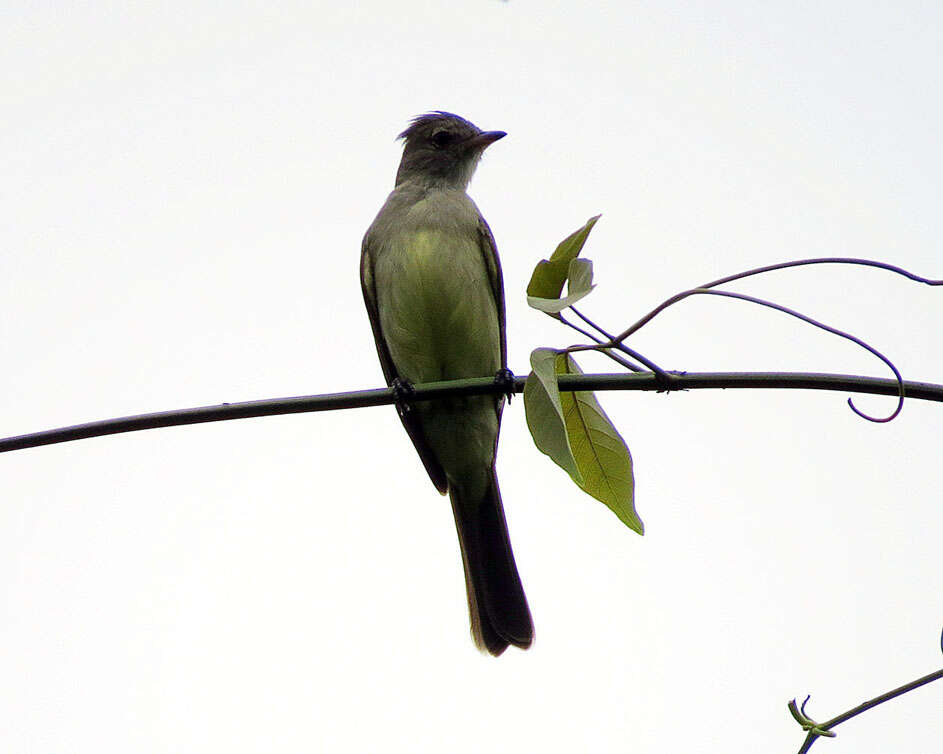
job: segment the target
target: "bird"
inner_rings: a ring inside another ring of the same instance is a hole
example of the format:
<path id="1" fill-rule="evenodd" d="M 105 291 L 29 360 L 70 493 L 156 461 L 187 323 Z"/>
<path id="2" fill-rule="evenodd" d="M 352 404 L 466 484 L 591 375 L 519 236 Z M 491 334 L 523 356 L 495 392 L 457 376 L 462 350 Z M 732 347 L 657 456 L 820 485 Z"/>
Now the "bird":
<path id="1" fill-rule="evenodd" d="M 513 377 L 507 368 L 505 297 L 500 263 L 493 233 L 466 190 L 485 149 L 507 134 L 502 131 L 484 131 L 462 117 L 442 110 L 416 116 L 398 137 L 404 143 L 394 187 L 363 238 L 360 269 L 363 294 L 384 376 L 397 395 L 397 412 L 436 490 L 450 498 L 462 557 L 472 637 L 478 649 L 498 657 L 511 645 L 526 650 L 534 640 L 533 622 L 511 546 L 495 465 L 504 394 L 483 395 L 408 402 L 413 384 L 489 376 L 504 384 L 510 398 Z"/>

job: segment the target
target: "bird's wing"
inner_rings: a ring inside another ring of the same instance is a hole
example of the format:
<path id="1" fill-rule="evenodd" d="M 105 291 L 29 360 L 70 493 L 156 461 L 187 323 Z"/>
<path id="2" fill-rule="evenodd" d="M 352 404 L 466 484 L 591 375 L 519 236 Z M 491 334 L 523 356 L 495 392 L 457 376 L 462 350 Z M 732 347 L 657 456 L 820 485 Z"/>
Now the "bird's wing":
<path id="1" fill-rule="evenodd" d="M 495 241 L 489 226 L 479 212 L 478 219 L 478 231 L 479 245 L 494 297 L 498 316 L 499 334 L 501 349 L 501 368 L 507 368 L 506 310 L 502 271 Z"/>
<path id="2" fill-rule="evenodd" d="M 382 332 L 376 295 L 374 271 L 374 260 L 370 247 L 369 233 L 363 240 L 360 271 L 362 290 L 375 341 L 377 352 L 387 384 L 391 384 L 399 375 L 388 349 Z M 441 494 L 446 494 L 448 485 L 445 473 L 428 444 L 418 417 L 415 411 L 410 411 L 408 406 L 396 405 L 397 412 L 433 484 Z M 503 308 L 501 320 L 503 324 Z"/>

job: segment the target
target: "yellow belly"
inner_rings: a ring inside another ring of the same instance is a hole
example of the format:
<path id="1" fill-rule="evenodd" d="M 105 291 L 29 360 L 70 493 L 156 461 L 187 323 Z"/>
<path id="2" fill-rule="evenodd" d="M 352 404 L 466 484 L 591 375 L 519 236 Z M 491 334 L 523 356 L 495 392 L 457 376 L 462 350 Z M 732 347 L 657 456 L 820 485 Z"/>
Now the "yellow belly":
<path id="1" fill-rule="evenodd" d="M 415 383 L 493 375 L 501 366 L 501 350 L 497 308 L 475 229 L 467 233 L 456 229 L 440 230 L 424 228 L 400 233 L 389 249 L 377 262 L 376 277 L 385 283 L 377 287 L 380 322 L 392 359 L 400 376 Z"/>

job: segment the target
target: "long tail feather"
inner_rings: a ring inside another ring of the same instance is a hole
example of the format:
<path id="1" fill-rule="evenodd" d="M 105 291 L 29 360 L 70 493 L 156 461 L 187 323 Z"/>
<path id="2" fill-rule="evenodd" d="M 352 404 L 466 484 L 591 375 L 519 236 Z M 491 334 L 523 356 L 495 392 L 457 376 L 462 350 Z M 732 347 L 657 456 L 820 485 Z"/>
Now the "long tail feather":
<path id="1" fill-rule="evenodd" d="M 532 620 L 511 547 L 496 475 L 492 469 L 491 481 L 482 500 L 469 500 L 460 485 L 450 485 L 450 495 L 463 558 L 472 634 L 477 646 L 495 656 L 500 655 L 510 644 L 526 650 L 531 644 L 535 635 Z"/>

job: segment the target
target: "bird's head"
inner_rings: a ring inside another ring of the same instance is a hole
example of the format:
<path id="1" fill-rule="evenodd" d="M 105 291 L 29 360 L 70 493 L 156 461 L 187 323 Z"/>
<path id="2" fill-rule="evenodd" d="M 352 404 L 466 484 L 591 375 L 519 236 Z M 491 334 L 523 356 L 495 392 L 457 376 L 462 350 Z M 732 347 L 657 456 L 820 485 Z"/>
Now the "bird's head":
<path id="1" fill-rule="evenodd" d="M 397 137 L 404 140 L 404 149 L 396 180 L 396 185 L 412 180 L 464 189 L 470 181 L 484 150 L 491 144 L 507 134 L 502 131 L 483 131 L 470 122 L 456 115 L 441 111 L 436 111 L 415 117 L 408 128 Z"/>

